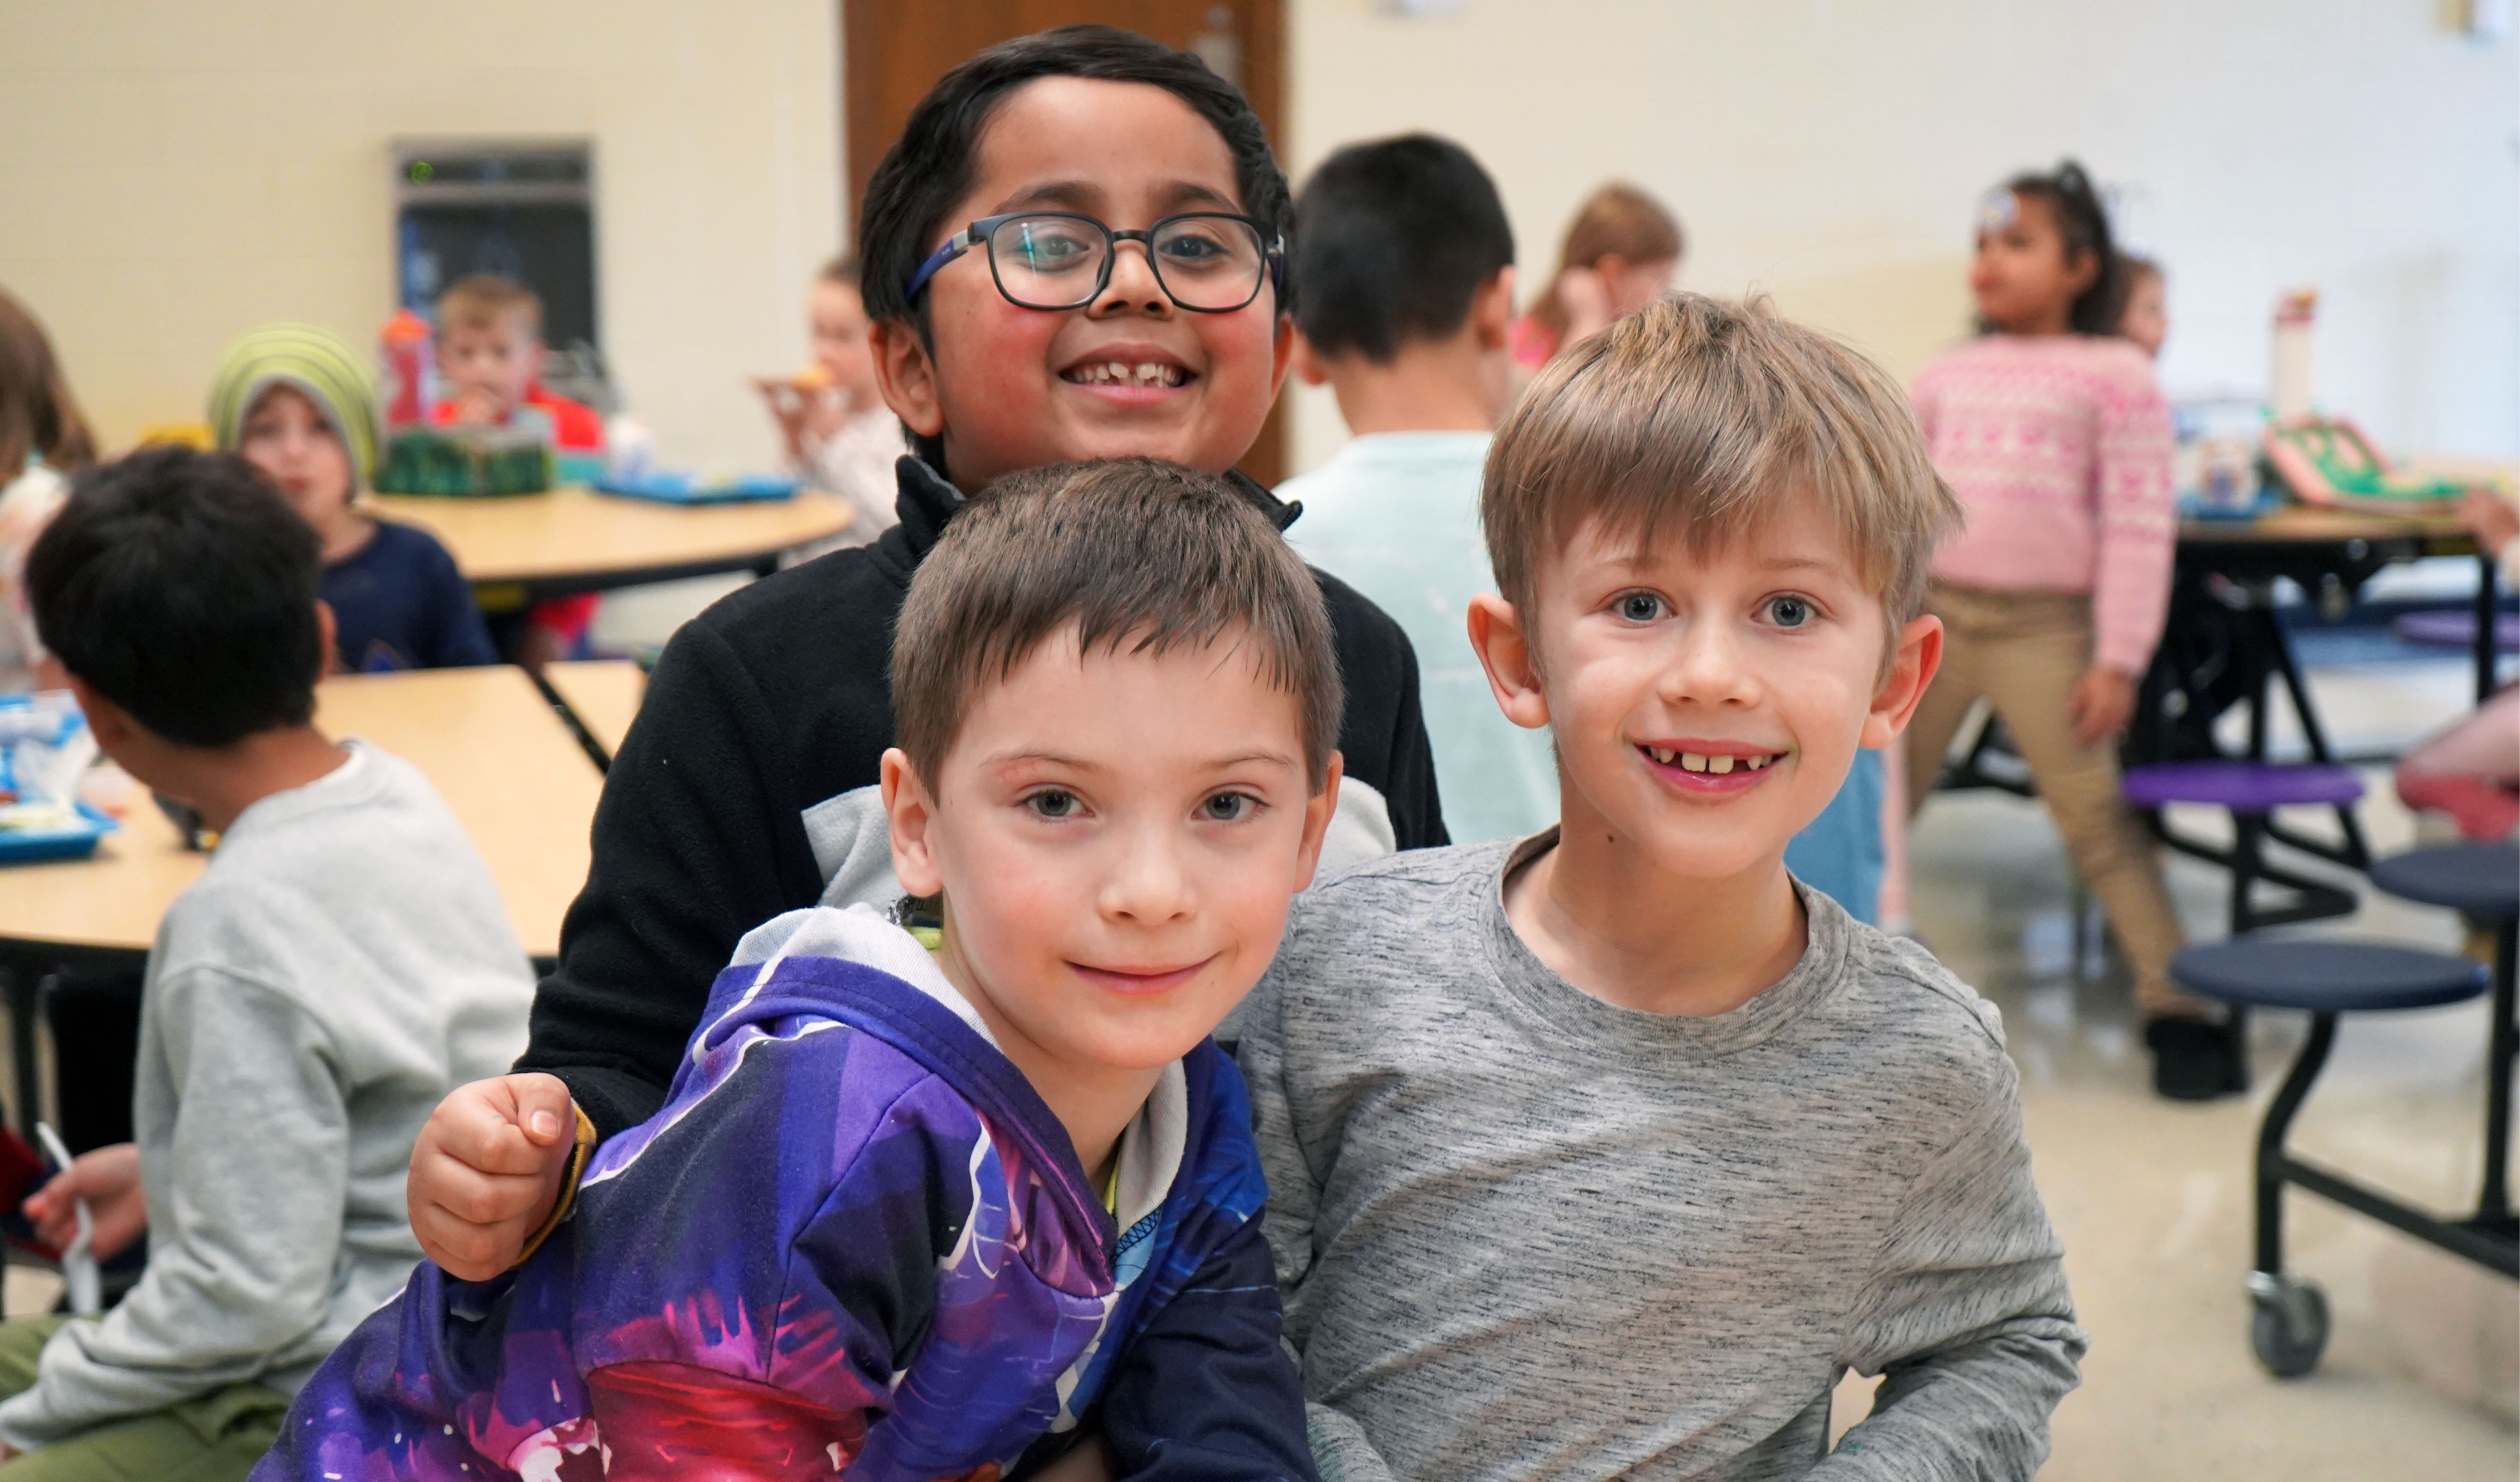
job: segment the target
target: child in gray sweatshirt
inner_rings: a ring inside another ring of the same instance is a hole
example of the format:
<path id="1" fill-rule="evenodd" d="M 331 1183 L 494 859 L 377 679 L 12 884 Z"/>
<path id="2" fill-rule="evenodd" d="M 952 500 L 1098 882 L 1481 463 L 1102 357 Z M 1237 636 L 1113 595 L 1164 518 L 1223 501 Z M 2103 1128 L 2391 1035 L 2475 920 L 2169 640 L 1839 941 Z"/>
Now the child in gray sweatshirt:
<path id="1" fill-rule="evenodd" d="M 1940 624 L 1920 608 L 1932 545 L 1958 518 L 1898 389 L 1859 355 L 1766 310 L 1684 294 L 1652 306 L 1553 362 L 1501 431 L 1486 470 L 1482 516 L 1502 595 L 1475 598 L 1467 629 L 1508 717 L 1552 732 L 1560 771 L 1560 826 L 1528 839 L 1404 854 L 1333 875 L 1298 902 L 1280 954 L 1243 1022 L 1240 1051 L 1271 1192 L 1267 1221 L 1325 1479 L 2029 1479 L 2085 1347 L 2032 1172 L 1997 1012 L 1919 949 L 1882 937 L 1787 875 L 1784 846 L 1834 795 L 1859 746 L 1885 746 L 1905 725 L 1939 661 Z M 1827 1453 L 1830 1394 L 1846 1370 L 1885 1375 L 1870 1415 Z"/>
<path id="2" fill-rule="evenodd" d="M 192 805 L 221 837 L 205 873 L 169 907 L 148 964 L 134 1110 L 137 1143 L 84 1154 L 26 1205 L 43 1234 L 65 1238 L 84 1198 L 106 1253 L 149 1234 L 149 1263 L 140 1283 L 101 1321 L 27 1319 L 0 1325 L 0 1441 L 45 1475 L 244 1477 L 274 1437 L 290 1397 L 345 1332 L 402 1285 L 421 1254 L 405 1214 L 404 1177 L 417 1129 L 452 1086 L 501 1071 L 522 1048 L 533 978 L 486 870 L 428 783 L 409 764 L 356 741 L 336 744 L 311 724 L 314 685 L 333 647 L 315 534 L 243 461 L 167 448 L 88 473 L 28 558 L 26 584 L 37 624 L 105 750 L 142 783 Z"/>

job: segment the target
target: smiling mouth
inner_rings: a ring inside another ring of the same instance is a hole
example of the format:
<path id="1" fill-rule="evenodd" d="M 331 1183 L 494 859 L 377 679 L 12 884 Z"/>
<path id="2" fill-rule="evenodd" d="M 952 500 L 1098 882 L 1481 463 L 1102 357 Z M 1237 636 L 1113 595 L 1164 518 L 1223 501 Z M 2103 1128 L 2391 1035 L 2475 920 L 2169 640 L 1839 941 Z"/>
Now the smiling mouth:
<path id="1" fill-rule="evenodd" d="M 1148 971 L 1100 967 L 1078 963 L 1068 965 L 1079 974 L 1090 982 L 1106 990 L 1129 995 L 1155 995 L 1174 989 L 1193 979 L 1208 964 L 1206 960 L 1180 967 Z"/>
<path id="2" fill-rule="evenodd" d="M 1701 753 L 1641 745 L 1639 749 L 1659 765 L 1666 767 L 1676 766 L 1685 772 L 1715 775 L 1729 775 L 1737 771 L 1757 773 L 1782 760 L 1788 752 L 1760 753 L 1745 755 Z"/>
<path id="3" fill-rule="evenodd" d="M 1059 373 L 1061 380 L 1073 384 L 1155 388 L 1178 388 L 1192 379 L 1192 373 L 1179 366 L 1156 362 L 1089 361 L 1077 364 Z"/>

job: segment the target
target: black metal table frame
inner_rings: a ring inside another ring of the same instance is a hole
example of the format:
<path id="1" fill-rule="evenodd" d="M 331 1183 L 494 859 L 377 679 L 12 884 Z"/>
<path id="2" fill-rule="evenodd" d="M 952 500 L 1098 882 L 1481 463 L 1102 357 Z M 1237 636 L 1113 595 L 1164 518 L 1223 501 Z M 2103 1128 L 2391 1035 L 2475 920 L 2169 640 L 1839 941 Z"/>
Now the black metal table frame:
<path id="1" fill-rule="evenodd" d="M 2515 1222 L 2509 1194 L 2509 1138 L 2514 1052 L 2515 940 L 2520 938 L 2520 921 L 2507 918 L 2498 923 L 2489 1049 L 2485 1169 L 2475 1214 L 2464 1220 L 2447 1221 L 2285 1151 L 2286 1135 L 2332 1050 L 2338 1015 L 2333 1011 L 2314 1012 L 2310 1037 L 2269 1108 L 2260 1133 L 2256 1160 L 2256 1252 L 2253 1291 L 2282 1280 L 2282 1187 L 2293 1185 L 2509 1278 L 2520 1279 L 2520 1222 Z"/>

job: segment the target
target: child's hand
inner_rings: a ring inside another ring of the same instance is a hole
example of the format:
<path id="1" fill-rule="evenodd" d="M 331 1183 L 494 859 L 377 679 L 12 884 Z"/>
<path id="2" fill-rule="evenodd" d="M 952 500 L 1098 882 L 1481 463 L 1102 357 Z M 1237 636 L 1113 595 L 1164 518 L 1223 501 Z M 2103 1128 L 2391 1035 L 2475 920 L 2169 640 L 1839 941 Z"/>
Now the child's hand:
<path id="1" fill-rule="evenodd" d="M 450 1274 L 469 1280 L 484 1280 L 512 1267 L 520 1256 L 524 1242 L 550 1213 L 574 1142 L 575 1112 L 566 1085 L 549 1074 L 522 1072 L 460 1086 L 441 1102 L 416 1140 L 406 1193 L 411 1223 L 425 1252 Z"/>
<path id="2" fill-rule="evenodd" d="M 147 1211 L 136 1144 L 126 1143 L 94 1149 L 75 1158 L 70 1165 L 23 1202 L 22 1210 L 33 1224 L 38 1240 L 57 1249 L 66 1248 L 76 1235 L 75 1201 L 85 1198 L 94 1224 L 89 1250 L 98 1261 L 109 1259 L 133 1244 L 147 1228 Z"/>
<path id="3" fill-rule="evenodd" d="M 2463 499 L 2460 510 L 2461 520 L 2476 538 L 2487 555 L 2498 556 L 2510 541 L 2520 534 L 2520 510 L 2515 510 L 2511 503 L 2490 489 L 2470 489 Z"/>
<path id="4" fill-rule="evenodd" d="M 2092 666 L 2078 679 L 2068 698 L 2067 717 L 2078 744 L 2087 748 L 2123 731 L 2133 716 L 2137 698 L 2137 682 L 2135 677 L 2110 667 Z"/>
<path id="5" fill-rule="evenodd" d="M 474 387 L 465 387 L 457 390 L 449 402 L 451 423 L 458 426 L 495 426 L 503 421 L 501 405 L 493 393 Z"/>

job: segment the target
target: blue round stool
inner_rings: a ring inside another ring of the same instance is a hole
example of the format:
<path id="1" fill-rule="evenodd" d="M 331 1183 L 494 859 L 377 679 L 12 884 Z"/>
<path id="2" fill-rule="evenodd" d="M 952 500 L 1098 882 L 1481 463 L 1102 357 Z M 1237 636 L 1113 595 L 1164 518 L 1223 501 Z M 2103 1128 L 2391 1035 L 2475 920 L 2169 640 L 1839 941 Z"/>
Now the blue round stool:
<path id="1" fill-rule="evenodd" d="M 2480 965 L 2458 958 L 2368 942 L 2242 939 L 2185 949 L 2173 962 L 2170 974 L 2181 987 L 2238 1006 L 2308 1010 L 2313 1016 L 2309 1039 L 2267 1111 L 2256 1150 L 2256 1263 L 2247 1285 L 2252 1299 L 2252 1345 L 2261 1362 L 2278 1377 L 2297 1377 L 2316 1369 L 2328 1334 L 2326 1298 L 2315 1284 L 2282 1274 L 2281 1193 L 2289 1183 L 2508 1275 L 2520 1276 L 2511 1243 L 2465 1225 L 2449 1224 L 2285 1151 L 2285 1136 L 2331 1051 L 2339 1013 L 2410 1010 L 2464 1002 L 2486 991 L 2488 975 Z"/>

